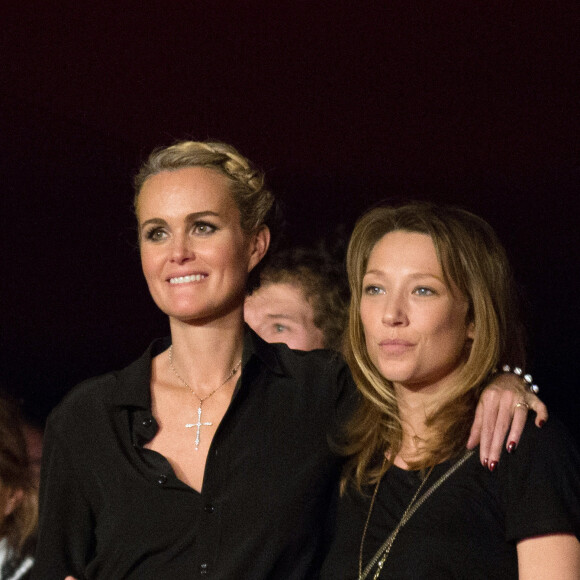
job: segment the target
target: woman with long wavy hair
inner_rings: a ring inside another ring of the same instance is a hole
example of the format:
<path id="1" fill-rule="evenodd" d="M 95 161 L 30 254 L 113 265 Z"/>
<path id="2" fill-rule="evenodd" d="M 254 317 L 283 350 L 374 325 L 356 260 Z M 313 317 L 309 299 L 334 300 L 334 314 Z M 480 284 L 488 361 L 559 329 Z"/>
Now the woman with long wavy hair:
<path id="1" fill-rule="evenodd" d="M 349 244 L 347 266 L 352 296 L 346 356 L 362 399 L 349 425 L 345 450 L 347 457 L 335 538 L 321 576 L 329 580 L 373 578 L 406 579 L 447 578 L 483 579 L 502 578 L 578 580 L 580 574 L 580 455 L 566 429 L 553 418 L 541 429 L 526 428 L 518 447 L 510 446 L 483 471 L 475 453 L 465 449 L 481 390 L 503 361 L 523 365 L 524 351 L 512 277 L 505 252 L 489 224 L 465 210 L 412 203 L 402 207 L 376 207 L 358 221 Z M 519 400 L 513 409 L 518 414 L 527 404 Z"/>

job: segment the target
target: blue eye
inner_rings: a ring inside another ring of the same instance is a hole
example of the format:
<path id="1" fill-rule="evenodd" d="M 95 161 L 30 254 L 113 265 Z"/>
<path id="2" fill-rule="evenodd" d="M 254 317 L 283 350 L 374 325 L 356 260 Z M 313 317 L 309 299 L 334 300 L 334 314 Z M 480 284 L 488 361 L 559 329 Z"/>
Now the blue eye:
<path id="1" fill-rule="evenodd" d="M 384 293 L 384 291 L 381 287 L 373 285 L 368 285 L 364 287 L 364 293 L 371 296 L 376 295 L 378 295 Z"/>
<path id="2" fill-rule="evenodd" d="M 281 324 L 274 324 L 274 331 L 279 334 L 280 333 L 285 332 L 283 331 L 287 330 L 287 327 Z"/>
<path id="3" fill-rule="evenodd" d="M 420 296 L 431 296 L 436 294 L 436 293 L 433 289 L 426 287 L 418 287 L 413 290 L 413 293 Z"/>

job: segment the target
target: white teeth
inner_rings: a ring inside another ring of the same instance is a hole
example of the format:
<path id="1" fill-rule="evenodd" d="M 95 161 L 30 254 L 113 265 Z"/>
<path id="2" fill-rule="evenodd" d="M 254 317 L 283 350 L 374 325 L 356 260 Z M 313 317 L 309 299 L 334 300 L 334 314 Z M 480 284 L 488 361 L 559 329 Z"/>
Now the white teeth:
<path id="1" fill-rule="evenodd" d="M 206 277 L 205 275 L 198 274 L 196 275 L 183 276 L 179 277 L 172 278 L 168 281 L 172 284 L 181 284 L 193 282 L 198 282 L 202 280 L 202 279 Z"/>

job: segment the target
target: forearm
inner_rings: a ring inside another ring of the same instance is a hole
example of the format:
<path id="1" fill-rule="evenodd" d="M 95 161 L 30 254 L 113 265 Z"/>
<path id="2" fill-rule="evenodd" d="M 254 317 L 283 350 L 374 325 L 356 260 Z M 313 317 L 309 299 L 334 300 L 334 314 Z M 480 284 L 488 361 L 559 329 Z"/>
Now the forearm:
<path id="1" fill-rule="evenodd" d="M 517 547 L 519 576 L 520 580 L 578 580 L 580 576 L 580 543 L 574 534 L 553 534 L 531 538 L 518 542 Z"/>

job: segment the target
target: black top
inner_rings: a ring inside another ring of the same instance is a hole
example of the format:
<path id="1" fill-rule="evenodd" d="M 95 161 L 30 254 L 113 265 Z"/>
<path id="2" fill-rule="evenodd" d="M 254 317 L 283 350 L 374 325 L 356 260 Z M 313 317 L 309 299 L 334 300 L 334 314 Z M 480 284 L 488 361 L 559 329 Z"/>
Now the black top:
<path id="1" fill-rule="evenodd" d="M 150 388 L 151 359 L 169 346 L 169 339 L 154 342 L 144 355 L 126 369 L 86 381 L 73 390 L 52 414 L 46 428 L 41 487 L 40 529 L 34 578 L 62 580 L 69 573 L 80 579 L 189 579 L 199 577 L 226 579 L 300 579 L 314 577 L 327 547 L 328 515 L 333 513 L 333 498 L 341 463 L 330 447 L 327 434 L 344 418 L 340 415 L 351 406 L 354 387 L 348 368 L 338 354 L 330 351 L 297 352 L 279 344 L 269 345 L 248 329 L 244 338 L 243 370 L 229 407 L 218 428 L 209 450 L 201 495 L 178 479 L 165 457 L 142 446 L 156 434 L 157 425 L 151 411 Z"/>
<path id="2" fill-rule="evenodd" d="M 550 533 L 571 533 L 580 538 L 580 455 L 571 437 L 553 416 L 541 430 L 535 427 L 530 416 L 518 448 L 511 454 L 503 453 L 497 469 L 492 473 L 480 466 L 478 451 L 442 484 L 420 507 L 398 534 L 379 578 L 413 580 L 462 578 L 484 580 L 518 578 L 516 544 L 519 539 Z M 338 512 L 337 533 L 321 576 L 326 580 L 352 580 L 358 577 L 358 563 L 361 538 L 374 486 L 365 497 L 352 491 L 340 501 Z M 419 473 L 392 467 L 385 475 L 380 486 L 366 536 L 363 559 L 363 569 L 397 524 L 419 485 Z M 453 462 L 447 462 L 435 467 L 423 489 L 428 488 Z"/>

